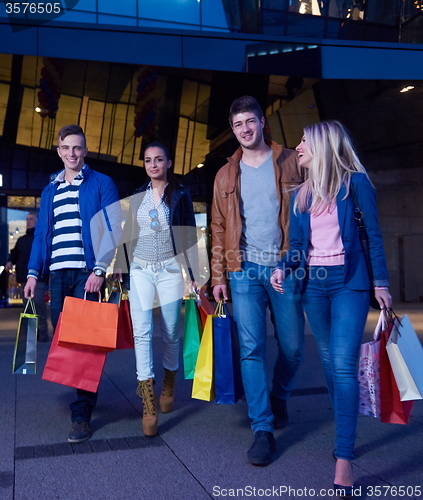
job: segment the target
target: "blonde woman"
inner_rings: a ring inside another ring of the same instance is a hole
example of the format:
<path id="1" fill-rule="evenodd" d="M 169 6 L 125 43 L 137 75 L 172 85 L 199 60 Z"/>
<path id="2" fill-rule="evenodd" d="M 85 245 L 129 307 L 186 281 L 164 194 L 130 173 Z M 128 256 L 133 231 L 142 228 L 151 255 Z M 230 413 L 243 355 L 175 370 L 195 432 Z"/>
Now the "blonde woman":
<path id="1" fill-rule="evenodd" d="M 299 165 L 307 169 L 308 177 L 294 195 L 291 203 L 290 236 L 290 249 L 274 271 L 271 282 L 276 291 L 283 293 L 283 280 L 295 279 L 296 293 L 301 293 L 305 311 L 320 352 L 326 381 L 334 409 L 336 425 L 336 446 L 334 454 L 336 461 L 334 484 L 339 496 L 346 498 L 352 495 L 353 478 L 351 462 L 354 458 L 359 398 L 357 363 L 362 336 L 369 308 L 369 289 L 374 286 L 377 299 L 381 308 L 391 306 L 392 300 L 388 287 L 388 274 L 376 206 L 375 191 L 363 166 L 356 155 L 349 137 L 343 126 L 337 120 L 310 125 L 304 129 L 304 135 L 297 148 Z M 359 236 L 355 210 L 357 206 L 362 213 L 369 241 L 370 256 L 373 278 L 371 282 Z"/>

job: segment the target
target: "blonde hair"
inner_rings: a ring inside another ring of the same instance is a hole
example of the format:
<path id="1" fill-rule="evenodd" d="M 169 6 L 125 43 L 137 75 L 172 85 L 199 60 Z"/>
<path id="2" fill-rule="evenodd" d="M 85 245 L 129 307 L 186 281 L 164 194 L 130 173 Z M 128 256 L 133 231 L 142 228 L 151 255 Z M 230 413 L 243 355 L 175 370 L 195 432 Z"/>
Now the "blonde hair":
<path id="1" fill-rule="evenodd" d="M 320 214 L 327 210 L 335 201 L 342 185 L 346 185 L 346 195 L 344 199 L 348 196 L 352 175 L 356 172 L 367 174 L 356 153 L 349 135 L 341 123 L 337 121 L 327 121 L 308 126 L 304 129 L 305 145 L 312 157 L 307 178 L 298 190 L 294 204 L 294 211 L 309 212 Z"/>

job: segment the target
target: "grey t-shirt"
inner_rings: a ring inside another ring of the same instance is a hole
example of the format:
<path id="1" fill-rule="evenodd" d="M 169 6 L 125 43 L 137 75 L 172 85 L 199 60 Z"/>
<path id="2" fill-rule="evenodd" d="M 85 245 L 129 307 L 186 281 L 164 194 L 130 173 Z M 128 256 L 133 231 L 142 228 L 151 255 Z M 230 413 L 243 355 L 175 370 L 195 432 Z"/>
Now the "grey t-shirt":
<path id="1" fill-rule="evenodd" d="M 240 161 L 241 175 L 241 196 L 240 211 L 242 222 L 242 234 L 240 242 L 240 248 L 243 260 L 266 266 L 275 266 L 280 260 L 280 250 L 282 234 L 279 222 L 280 205 L 278 200 L 273 162 L 273 153 L 271 150 L 266 160 L 259 167 L 251 167 Z"/>

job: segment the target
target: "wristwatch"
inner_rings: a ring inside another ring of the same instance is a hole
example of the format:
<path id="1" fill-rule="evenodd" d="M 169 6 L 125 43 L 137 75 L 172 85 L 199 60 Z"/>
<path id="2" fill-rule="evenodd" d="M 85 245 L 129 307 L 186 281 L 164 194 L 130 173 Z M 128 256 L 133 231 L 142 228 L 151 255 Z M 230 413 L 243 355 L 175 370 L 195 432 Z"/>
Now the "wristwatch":
<path id="1" fill-rule="evenodd" d="M 105 272 L 100 269 L 96 269 L 95 268 L 94 273 L 97 277 L 101 277 L 104 278 L 106 274 Z"/>

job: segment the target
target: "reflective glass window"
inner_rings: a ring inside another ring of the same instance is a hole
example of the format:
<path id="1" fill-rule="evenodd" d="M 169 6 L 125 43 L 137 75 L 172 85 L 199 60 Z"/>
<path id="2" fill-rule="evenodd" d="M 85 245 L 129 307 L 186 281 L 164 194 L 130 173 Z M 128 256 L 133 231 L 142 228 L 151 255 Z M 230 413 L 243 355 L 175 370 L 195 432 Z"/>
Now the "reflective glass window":
<path id="1" fill-rule="evenodd" d="M 197 0 L 138 0 L 138 14 L 140 18 L 144 18 L 146 19 L 196 25 L 200 25 L 200 2 Z M 144 25 L 142 21 L 139 24 Z"/>

